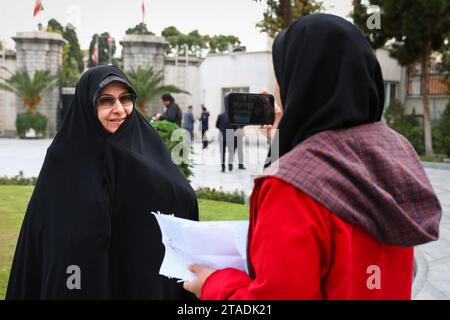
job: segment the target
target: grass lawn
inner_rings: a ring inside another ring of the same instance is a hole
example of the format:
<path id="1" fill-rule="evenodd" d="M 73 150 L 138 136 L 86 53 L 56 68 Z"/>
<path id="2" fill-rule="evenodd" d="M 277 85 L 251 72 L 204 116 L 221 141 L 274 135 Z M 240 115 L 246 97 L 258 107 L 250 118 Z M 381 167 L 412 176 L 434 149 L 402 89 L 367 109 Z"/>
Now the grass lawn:
<path id="1" fill-rule="evenodd" d="M 4 298 L 11 264 L 18 236 L 25 211 L 33 189 L 31 186 L 0 186 L 0 300 Z M 243 220 L 248 219 L 248 208 L 246 205 L 199 199 L 200 216 L 200 220 L 206 221 L 209 220 Z"/>
<path id="2" fill-rule="evenodd" d="M 450 158 L 449 158 L 444 155 L 439 155 L 429 156 L 421 155 L 423 156 L 419 156 L 421 161 L 428 162 L 446 163 L 450 163 Z"/>

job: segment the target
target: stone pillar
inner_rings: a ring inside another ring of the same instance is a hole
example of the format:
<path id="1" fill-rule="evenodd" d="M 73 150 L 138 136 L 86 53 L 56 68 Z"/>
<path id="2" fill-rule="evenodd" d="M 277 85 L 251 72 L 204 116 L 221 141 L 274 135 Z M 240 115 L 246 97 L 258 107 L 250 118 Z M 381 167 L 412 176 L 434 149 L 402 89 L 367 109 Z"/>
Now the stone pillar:
<path id="1" fill-rule="evenodd" d="M 162 71 L 164 72 L 165 56 L 169 44 L 164 37 L 145 35 L 126 35 L 120 43 L 123 48 L 122 53 L 124 68 L 125 72 L 136 68 L 140 66 L 144 68 L 147 68 L 152 65 L 155 72 Z M 151 102 L 151 106 L 147 111 L 150 115 L 162 111 L 159 97 L 155 97 Z"/>
<path id="2" fill-rule="evenodd" d="M 16 59 L 17 63 L 16 70 L 27 69 L 32 78 L 36 70 L 48 70 L 53 75 L 57 75 L 61 69 L 63 53 L 63 47 L 66 42 L 60 34 L 52 32 L 38 31 L 32 32 L 19 32 L 13 38 L 16 43 Z M 43 94 L 41 103 L 37 106 L 37 110 L 43 114 L 48 118 L 48 136 L 53 137 L 57 131 L 57 118 L 58 108 L 60 101 L 60 90 L 58 86 L 53 89 Z M 23 113 L 25 109 L 20 98 L 17 99 L 17 113 Z"/>
<path id="3" fill-rule="evenodd" d="M 16 128 L 15 124 L 16 116 L 16 94 L 6 91 L 0 89 L 0 136 L 7 137 L 14 137 L 16 134 Z M 14 51 L 7 50 L 5 51 L 0 51 L 0 78 L 9 78 L 10 76 L 9 72 L 15 73 L 16 69 L 16 55 Z"/>

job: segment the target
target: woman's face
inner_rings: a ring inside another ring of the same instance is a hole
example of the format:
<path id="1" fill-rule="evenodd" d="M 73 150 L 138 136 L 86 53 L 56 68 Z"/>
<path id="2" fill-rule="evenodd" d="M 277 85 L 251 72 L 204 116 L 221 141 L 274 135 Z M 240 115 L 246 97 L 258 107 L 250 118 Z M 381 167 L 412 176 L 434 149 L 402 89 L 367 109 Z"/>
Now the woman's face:
<path id="1" fill-rule="evenodd" d="M 113 133 L 121 126 L 127 116 L 132 112 L 135 98 L 134 94 L 130 92 L 128 88 L 123 84 L 119 82 L 112 82 L 101 90 L 96 101 L 96 106 L 98 117 L 102 125 L 108 132 Z"/>

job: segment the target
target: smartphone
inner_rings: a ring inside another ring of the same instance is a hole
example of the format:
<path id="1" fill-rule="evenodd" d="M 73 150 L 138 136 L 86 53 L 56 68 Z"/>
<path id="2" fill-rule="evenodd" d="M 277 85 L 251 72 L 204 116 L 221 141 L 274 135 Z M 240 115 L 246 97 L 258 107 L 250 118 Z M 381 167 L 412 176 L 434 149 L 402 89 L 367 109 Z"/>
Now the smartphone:
<path id="1" fill-rule="evenodd" d="M 250 125 L 264 125 L 273 124 L 275 119 L 274 102 L 274 96 L 269 94 L 239 93 L 227 93 L 224 98 L 226 119 L 230 124 L 243 126 Z"/>

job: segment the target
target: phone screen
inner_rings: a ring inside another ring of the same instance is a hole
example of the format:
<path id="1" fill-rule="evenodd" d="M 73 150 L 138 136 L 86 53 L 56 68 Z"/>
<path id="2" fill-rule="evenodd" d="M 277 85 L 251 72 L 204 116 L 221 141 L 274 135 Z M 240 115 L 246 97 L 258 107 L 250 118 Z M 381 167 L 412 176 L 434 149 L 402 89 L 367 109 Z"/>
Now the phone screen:
<path id="1" fill-rule="evenodd" d="M 258 125 L 273 124 L 274 120 L 274 99 L 273 95 L 265 94 L 241 93 L 229 93 L 225 95 L 225 108 L 228 122 L 235 125 Z"/>

